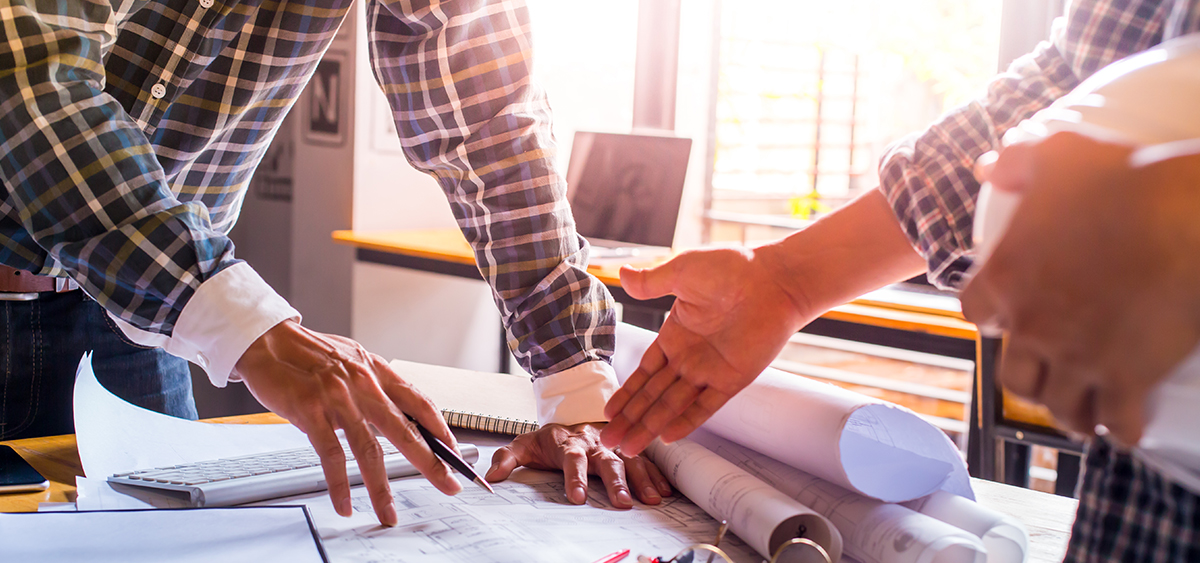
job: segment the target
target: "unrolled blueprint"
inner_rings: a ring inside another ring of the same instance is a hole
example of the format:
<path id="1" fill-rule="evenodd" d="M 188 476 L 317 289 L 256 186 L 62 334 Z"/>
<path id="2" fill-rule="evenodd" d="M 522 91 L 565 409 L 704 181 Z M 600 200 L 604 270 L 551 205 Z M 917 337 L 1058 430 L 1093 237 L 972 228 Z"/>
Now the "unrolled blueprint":
<path id="1" fill-rule="evenodd" d="M 307 504 L 332 562 L 410 563 L 560 563 L 566 561 L 593 561 L 616 550 L 629 549 L 633 555 L 672 557 L 683 548 L 696 543 L 714 541 L 719 526 L 706 512 L 678 494 L 653 507 L 637 504 L 630 510 L 613 509 L 601 484 L 593 477 L 586 505 L 572 505 L 566 500 L 562 473 L 518 469 L 509 480 L 494 485 L 495 496 L 467 484 L 458 496 L 445 496 L 422 478 L 405 478 L 391 483 L 399 520 L 398 526 L 390 528 L 379 526 L 365 490 L 358 486 L 352 493 L 354 513 L 349 519 L 337 515 L 325 495 L 309 495 L 272 502 L 276 504 Z M 748 546 L 730 533 L 720 544 L 739 563 L 758 563 L 761 559 Z M 495 448 L 481 448 L 481 459 L 489 459 Z"/>

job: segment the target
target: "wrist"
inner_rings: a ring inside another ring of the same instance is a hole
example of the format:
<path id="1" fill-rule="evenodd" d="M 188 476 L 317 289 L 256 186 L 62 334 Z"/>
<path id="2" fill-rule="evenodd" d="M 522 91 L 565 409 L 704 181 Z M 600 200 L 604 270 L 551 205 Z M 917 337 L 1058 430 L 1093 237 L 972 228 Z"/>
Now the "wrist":
<path id="1" fill-rule="evenodd" d="M 776 285 L 782 293 L 787 296 L 787 304 L 791 306 L 792 312 L 789 316 L 794 330 L 798 330 L 830 307 L 820 308 L 814 303 L 813 296 L 808 289 L 814 285 L 809 282 L 810 276 L 817 275 L 820 265 L 807 262 L 803 253 L 796 253 L 789 247 L 793 244 L 792 239 L 798 237 L 799 232 L 786 238 L 749 249 L 750 253 L 749 261 L 751 268 L 761 271 L 758 277 L 766 283 Z"/>

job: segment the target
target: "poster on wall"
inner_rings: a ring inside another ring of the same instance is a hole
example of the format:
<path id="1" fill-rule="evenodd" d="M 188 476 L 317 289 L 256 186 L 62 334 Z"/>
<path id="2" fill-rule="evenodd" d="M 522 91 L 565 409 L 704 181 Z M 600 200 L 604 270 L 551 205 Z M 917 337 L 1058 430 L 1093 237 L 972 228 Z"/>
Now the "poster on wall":
<path id="1" fill-rule="evenodd" d="M 349 82 L 352 78 L 349 74 L 348 57 L 344 52 L 330 50 L 320 62 L 306 90 L 302 104 L 304 108 L 303 117 L 303 138 L 306 143 L 320 145 L 341 147 L 345 145 L 348 135 L 349 123 L 348 98 L 350 93 Z"/>

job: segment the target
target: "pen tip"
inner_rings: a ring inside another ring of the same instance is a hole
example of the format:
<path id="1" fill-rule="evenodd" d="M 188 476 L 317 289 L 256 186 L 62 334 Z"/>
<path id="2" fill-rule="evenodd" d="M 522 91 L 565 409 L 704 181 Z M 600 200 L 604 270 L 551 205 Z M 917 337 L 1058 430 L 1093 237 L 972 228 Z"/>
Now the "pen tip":
<path id="1" fill-rule="evenodd" d="M 472 480 L 477 484 L 485 489 L 490 493 L 495 494 L 495 492 L 493 489 L 486 481 L 479 477 Z"/>

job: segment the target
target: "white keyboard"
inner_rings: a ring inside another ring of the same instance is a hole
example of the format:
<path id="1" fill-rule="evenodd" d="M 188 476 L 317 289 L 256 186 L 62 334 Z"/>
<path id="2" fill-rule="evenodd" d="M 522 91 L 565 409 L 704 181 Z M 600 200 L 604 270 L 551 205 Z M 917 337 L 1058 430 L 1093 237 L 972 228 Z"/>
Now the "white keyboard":
<path id="1" fill-rule="evenodd" d="M 327 486 L 318 456 L 312 446 L 294 449 L 135 471 L 113 475 L 107 479 L 109 483 L 146 488 L 182 500 L 195 507 L 228 506 L 324 490 Z M 387 475 L 391 478 L 413 475 L 418 473 L 403 455 L 385 439 L 380 439 Z M 351 485 L 361 484 L 362 479 L 353 454 L 344 441 L 342 445 L 347 459 L 347 472 Z M 478 449 L 472 444 L 459 444 L 460 451 L 465 459 L 472 464 L 478 459 Z"/>

